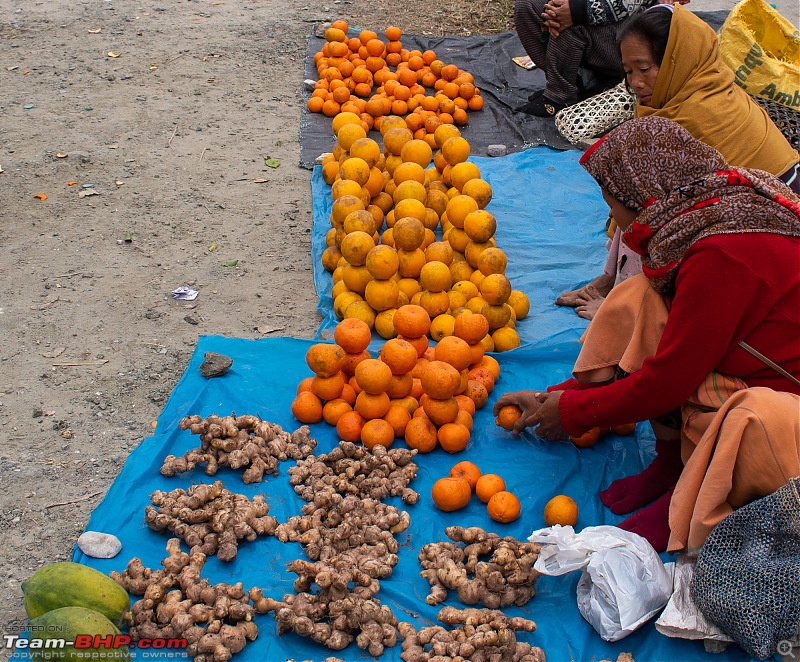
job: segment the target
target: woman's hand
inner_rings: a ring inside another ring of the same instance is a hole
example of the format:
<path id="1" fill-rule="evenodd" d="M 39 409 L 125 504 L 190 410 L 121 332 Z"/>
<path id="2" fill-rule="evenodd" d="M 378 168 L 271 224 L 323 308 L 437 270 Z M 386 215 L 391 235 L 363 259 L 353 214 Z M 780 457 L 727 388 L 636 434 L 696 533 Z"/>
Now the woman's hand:
<path id="1" fill-rule="evenodd" d="M 515 423 L 513 430 L 513 434 L 519 434 L 528 425 L 525 421 L 537 413 L 548 394 L 544 392 L 529 390 L 521 390 L 523 391 L 510 392 L 504 393 L 494 405 L 494 415 L 496 416 L 502 407 L 509 405 L 515 405 L 522 411 L 521 415 Z"/>
<path id="2" fill-rule="evenodd" d="M 540 407 L 526 419 L 523 426 L 536 426 L 535 433 L 537 436 L 544 437 L 550 440 L 559 440 L 568 438 L 569 434 L 562 426 L 560 418 L 559 407 L 560 398 L 563 391 L 553 391 L 553 392 L 541 394 L 545 396 Z"/>

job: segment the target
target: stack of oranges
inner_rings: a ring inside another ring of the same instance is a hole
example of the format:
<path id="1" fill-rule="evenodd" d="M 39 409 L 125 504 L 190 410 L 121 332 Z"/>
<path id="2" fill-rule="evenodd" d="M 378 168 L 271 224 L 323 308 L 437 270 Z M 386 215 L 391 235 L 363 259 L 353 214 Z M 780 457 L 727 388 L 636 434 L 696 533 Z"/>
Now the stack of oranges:
<path id="1" fill-rule="evenodd" d="M 356 37 L 348 37 L 348 23 L 338 19 L 325 33 L 326 44 L 314 57 L 319 78 L 308 104 L 308 110 L 333 117 L 342 112 L 353 112 L 359 116 L 365 129 L 379 128 L 384 118 L 389 115 L 404 115 L 420 110 L 430 114 L 424 117 L 420 114 L 414 121 L 417 131 L 430 116 L 436 119 L 435 124 L 466 124 L 468 110 L 482 110 L 484 102 L 471 74 L 439 59 L 433 50 L 422 51 L 405 49 L 400 39 L 402 35 L 400 28 L 391 26 L 386 29 L 386 42 L 382 41 L 374 31 L 364 30 Z M 431 88 L 434 94 L 426 94 Z"/>
<path id="2" fill-rule="evenodd" d="M 495 242 L 496 220 L 486 208 L 492 197 L 492 190 L 475 164 L 469 161 L 470 145 L 453 125 L 439 125 L 432 133 L 437 152 L 408 128 L 408 119 L 390 115 L 382 123 L 383 151 L 376 141 L 368 137 L 356 114 L 345 112 L 335 117 L 331 125 L 338 139 L 333 152 L 323 160 L 322 175 L 331 186 L 333 202 L 322 265 L 333 275 L 333 308 L 339 319 L 359 318 L 388 340 L 399 333 L 392 321 L 396 310 L 409 302 L 424 307 L 430 321 L 427 333 L 436 341 L 454 334 L 456 319 L 463 315 L 483 315 L 488 323 L 483 337 L 469 343 L 481 342 L 485 351 L 506 351 L 520 345 L 515 322 L 528 314 L 529 303 L 524 293 L 513 289 L 505 273 L 508 258 Z"/>
<path id="3" fill-rule="evenodd" d="M 371 338 L 371 330 L 365 322 L 355 318 L 345 319 L 337 325 L 334 334 L 335 344 L 319 343 L 309 348 L 305 360 L 315 375 L 301 381 L 292 408 L 293 415 L 303 423 L 325 422 L 336 427 L 341 440 L 360 442 L 369 447 L 380 444 L 388 448 L 395 439 L 404 439 L 409 446 L 425 454 L 439 446 L 451 453 L 463 450 L 469 442 L 475 410 L 485 405 L 489 393 L 500 373 L 499 362 L 483 353 L 483 346 L 455 336 L 444 338 L 434 347 L 430 347 L 426 331 L 430 321 L 423 308 L 408 304 L 398 310 L 395 317 L 403 334 L 384 343 L 377 358 L 373 358 L 367 347 Z"/>

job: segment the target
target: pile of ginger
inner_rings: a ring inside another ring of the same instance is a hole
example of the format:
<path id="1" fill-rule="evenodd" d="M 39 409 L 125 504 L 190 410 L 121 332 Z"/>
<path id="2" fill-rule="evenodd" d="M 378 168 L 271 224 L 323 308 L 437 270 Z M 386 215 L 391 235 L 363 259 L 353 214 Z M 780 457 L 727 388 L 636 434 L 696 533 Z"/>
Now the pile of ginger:
<path id="1" fill-rule="evenodd" d="M 400 623 L 398 627 L 403 640 L 401 659 L 405 662 L 457 662 L 545 662 L 546 658 L 543 650 L 517 640 L 515 631 L 533 632 L 536 627 L 533 621 L 519 617 L 509 618 L 500 611 L 485 609 L 470 609 L 460 610 L 453 607 L 445 607 L 439 611 L 437 619 L 446 625 L 457 625 L 456 629 L 448 630 L 439 626 L 424 627 L 418 631 L 409 623 Z"/>
<path id="2" fill-rule="evenodd" d="M 145 567 L 139 558 L 132 559 L 123 573 L 111 572 L 111 577 L 133 595 L 142 596 L 125 616 L 132 640 L 165 638 L 187 639 L 187 654 L 197 662 L 226 662 L 258 636 L 258 629 L 252 618 L 256 612 L 241 582 L 232 585 L 227 583 L 211 584 L 200 576 L 207 556 L 199 551 L 188 554 L 181 551 L 179 538 L 171 538 L 166 545 L 169 556 L 162 561 L 163 569 L 155 570 Z"/>
<path id="3" fill-rule="evenodd" d="M 445 529 L 445 533 L 453 542 L 430 543 L 423 546 L 418 557 L 423 570 L 420 574 L 429 581 L 431 590 L 425 601 L 431 605 L 439 604 L 447 598 L 449 590 L 457 591 L 459 600 L 466 605 L 481 604 L 490 609 L 496 609 L 513 604 L 523 607 L 535 594 L 535 581 L 541 574 L 533 568 L 540 550 L 539 544 L 518 541 L 511 537 L 501 537 L 477 527 L 464 528 L 453 526 Z"/>
<path id="4" fill-rule="evenodd" d="M 239 540 L 254 541 L 258 535 L 273 535 L 277 527 L 277 519 L 269 515 L 269 507 L 264 497 L 258 494 L 251 500 L 245 495 L 233 493 L 223 487 L 222 482 L 218 480 L 211 484 L 199 484 L 191 486 L 188 490 L 176 489 L 169 492 L 155 491 L 151 496 L 152 505 L 145 508 L 145 523 L 153 530 L 160 532 L 168 530 L 182 539 L 190 548 L 190 553 L 201 552 L 208 556 L 214 554 L 223 561 L 231 561 L 237 556 Z"/>
<path id="5" fill-rule="evenodd" d="M 181 457 L 170 455 L 165 458 L 160 473 L 167 477 L 193 470 L 199 464 L 206 464 L 206 474 L 211 476 L 216 474 L 220 466 L 227 466 L 233 469 L 246 468 L 241 478 L 245 484 L 261 482 L 265 474 L 277 475 L 279 462 L 289 459 L 301 460 L 312 454 L 317 442 L 311 437 L 309 427 L 303 426 L 291 434 L 276 424 L 270 423 L 252 415 L 237 416 L 233 414 L 225 417 L 212 415 L 204 419 L 198 415 L 188 416 L 179 421 L 179 428 L 200 436 L 201 446 L 190 450 Z"/>
<path id="6" fill-rule="evenodd" d="M 371 450 L 348 442 L 343 442 L 329 453 L 304 459 L 288 471 L 295 490 L 307 503 L 302 507 L 302 515 L 294 517 L 277 527 L 276 536 L 283 542 L 301 542 L 310 561 L 296 560 L 289 564 L 289 570 L 299 575 L 293 586 L 297 594 L 286 594 L 280 602 L 252 592 L 257 611 L 272 611 L 276 616 L 279 635 L 291 631 L 325 645 L 332 650 L 340 650 L 355 640 L 358 646 L 376 657 L 398 642 L 397 620 L 391 610 L 374 597 L 380 589 L 380 580 L 389 576 L 397 563 L 399 544 L 393 535 L 406 531 L 410 523 L 409 513 L 381 502 L 387 495 L 399 496 L 407 503 L 416 503 L 420 495 L 407 485 L 416 476 L 417 466 L 412 460 L 417 451 L 405 449 L 386 449 L 380 445 Z"/>

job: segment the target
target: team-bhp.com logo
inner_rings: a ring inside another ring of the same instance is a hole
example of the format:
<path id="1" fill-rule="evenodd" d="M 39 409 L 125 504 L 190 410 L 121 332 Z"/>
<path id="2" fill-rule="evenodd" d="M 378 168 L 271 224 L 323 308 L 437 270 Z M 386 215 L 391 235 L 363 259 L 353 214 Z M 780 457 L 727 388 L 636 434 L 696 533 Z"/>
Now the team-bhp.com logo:
<path id="1" fill-rule="evenodd" d="M 69 641 L 65 638 L 38 638 L 28 639 L 15 634 L 3 635 L 4 647 L 21 651 L 36 650 L 38 658 L 46 658 L 59 659 L 63 650 L 72 646 L 76 652 L 85 651 L 94 659 L 100 657 L 105 660 L 121 659 L 127 649 L 132 648 L 143 650 L 178 650 L 187 648 L 187 639 L 169 638 L 142 638 L 135 641 L 128 635 L 124 634 L 109 635 L 85 634 L 79 634 L 75 636 L 74 641 Z"/>

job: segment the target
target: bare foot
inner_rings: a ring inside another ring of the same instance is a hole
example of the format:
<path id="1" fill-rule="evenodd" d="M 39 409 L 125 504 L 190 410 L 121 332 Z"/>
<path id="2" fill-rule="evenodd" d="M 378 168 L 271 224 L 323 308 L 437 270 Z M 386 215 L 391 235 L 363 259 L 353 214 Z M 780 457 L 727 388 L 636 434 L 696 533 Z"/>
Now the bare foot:
<path id="1" fill-rule="evenodd" d="M 605 298 L 599 291 L 590 285 L 584 288 L 585 292 L 578 296 L 579 302 L 575 309 L 578 316 L 588 320 L 594 319 L 593 318 L 602 304 Z"/>
<path id="2" fill-rule="evenodd" d="M 613 287 L 614 279 L 606 274 L 604 272 L 582 287 L 575 290 L 564 292 L 555 300 L 555 304 L 560 306 L 577 307 L 583 303 L 582 297 L 585 297 L 588 288 L 592 288 L 603 297 L 607 295 Z"/>

